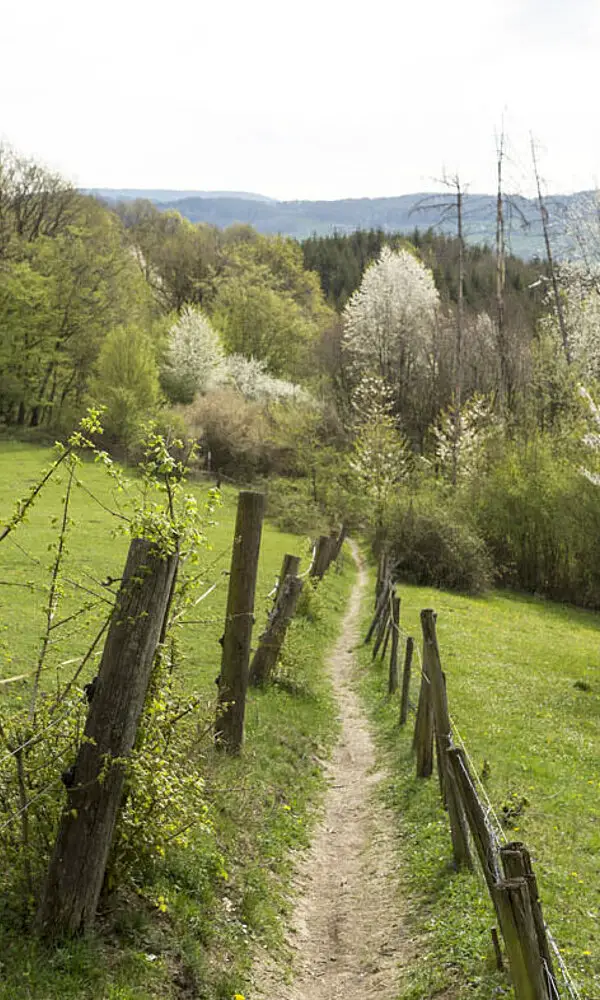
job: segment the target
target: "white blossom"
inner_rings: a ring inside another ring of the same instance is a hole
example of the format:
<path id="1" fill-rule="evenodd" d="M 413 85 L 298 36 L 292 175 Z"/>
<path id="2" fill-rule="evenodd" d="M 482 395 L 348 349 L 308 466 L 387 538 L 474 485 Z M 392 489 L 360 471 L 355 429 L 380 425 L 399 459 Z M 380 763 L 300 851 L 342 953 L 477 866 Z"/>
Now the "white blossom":
<path id="1" fill-rule="evenodd" d="M 441 414 L 438 425 L 432 428 L 435 441 L 435 451 L 437 463 L 441 473 L 455 482 L 473 475 L 476 471 L 488 437 L 495 425 L 491 402 L 481 395 L 473 395 L 458 412 L 452 406 Z"/>
<path id="2" fill-rule="evenodd" d="M 220 377 L 221 381 L 231 385 L 247 399 L 254 400 L 294 401 L 307 404 L 313 401 L 311 395 L 295 383 L 274 377 L 268 373 L 266 362 L 253 358 L 248 358 L 239 354 L 234 354 L 225 358 Z"/>
<path id="3" fill-rule="evenodd" d="M 435 315 L 439 299 L 432 273 L 408 251 L 393 251 L 388 247 L 384 247 L 378 260 L 367 268 L 360 286 L 348 302 L 344 314 L 344 346 L 352 365 L 360 371 L 374 370 L 389 379 L 394 371 L 409 360 L 422 360 L 429 350 Z"/>
<path id="4" fill-rule="evenodd" d="M 161 374 L 163 384 L 172 401 L 190 403 L 198 393 L 202 394 L 218 383 L 225 356 L 219 336 L 201 310 L 186 306 L 182 311 L 180 316 L 169 332 L 169 342 Z"/>

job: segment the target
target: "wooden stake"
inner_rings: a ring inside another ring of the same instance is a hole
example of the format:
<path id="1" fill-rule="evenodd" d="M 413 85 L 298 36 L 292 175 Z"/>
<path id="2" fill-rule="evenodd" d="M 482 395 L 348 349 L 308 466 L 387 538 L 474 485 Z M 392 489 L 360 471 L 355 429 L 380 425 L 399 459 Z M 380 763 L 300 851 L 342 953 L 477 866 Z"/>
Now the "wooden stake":
<path id="1" fill-rule="evenodd" d="M 45 936 L 72 935 L 89 926 L 95 917 L 123 791 L 125 771 L 122 761 L 129 756 L 134 745 L 167 609 L 178 558 L 176 554 L 163 558 L 149 541 L 135 538 L 131 543 L 104 649 L 85 728 L 84 740 L 79 748 L 55 845 L 36 918 L 37 930 Z"/>
<path id="2" fill-rule="evenodd" d="M 410 683 L 411 675 L 411 669 L 414 645 L 414 640 L 412 636 L 407 636 L 404 662 L 400 714 L 400 726 L 405 725 L 408 717 Z"/>
<path id="3" fill-rule="evenodd" d="M 245 705 L 248 681 L 250 645 L 252 631 L 257 570 L 265 502 L 264 494 L 243 490 L 239 495 L 231 565 L 217 709 L 215 725 L 215 741 L 217 748 L 230 753 L 240 753 L 243 740 Z"/>
<path id="4" fill-rule="evenodd" d="M 413 746 L 416 751 L 417 759 L 416 771 L 417 777 L 426 778 L 431 776 L 433 769 L 433 711 L 429 673 L 429 652 L 428 648 L 424 643 L 422 657 L 422 670 L 420 692 L 414 731 Z"/>
<path id="5" fill-rule="evenodd" d="M 278 658 L 285 639 L 288 627 L 294 615 L 298 598 L 302 590 L 303 580 L 296 576 L 288 575 L 285 579 L 281 592 L 280 598 L 266 629 L 261 636 L 258 648 L 254 655 L 250 669 L 249 681 L 252 686 L 264 685 L 269 680 Z"/>
<path id="6" fill-rule="evenodd" d="M 454 857 L 457 868 L 472 866 L 466 820 L 452 771 L 448 764 L 447 751 L 452 744 L 452 735 L 445 684 L 439 654 L 434 613 L 432 609 L 425 609 L 421 613 L 424 649 L 427 649 L 428 675 L 431 682 L 431 694 L 436 731 L 439 742 L 439 754 L 438 761 L 441 771 L 441 786 L 447 803 Z"/>
<path id="7" fill-rule="evenodd" d="M 328 568 L 330 559 L 331 547 L 331 540 L 329 535 L 321 535 L 317 542 L 315 554 L 312 566 L 309 575 L 316 580 L 321 580 Z"/>
<path id="8" fill-rule="evenodd" d="M 399 682 L 398 667 L 399 622 L 400 620 L 400 598 L 395 596 L 392 598 L 392 610 L 390 622 L 391 636 L 391 649 L 389 671 L 388 690 L 389 694 L 393 694 L 397 691 Z"/>
<path id="9" fill-rule="evenodd" d="M 504 871 L 507 878 L 523 877 L 527 883 L 540 954 L 545 968 L 548 992 L 551 997 L 557 993 L 556 981 L 551 953 L 547 936 L 545 923 L 538 891 L 537 880 L 533 870 L 529 852 L 522 842 L 512 842 L 500 848 L 500 855 Z"/>
<path id="10" fill-rule="evenodd" d="M 283 560 L 277 584 L 277 588 L 273 603 L 274 607 L 277 605 L 282 590 L 283 584 L 287 576 L 297 576 L 300 563 L 300 557 L 292 554 L 285 554 Z"/>

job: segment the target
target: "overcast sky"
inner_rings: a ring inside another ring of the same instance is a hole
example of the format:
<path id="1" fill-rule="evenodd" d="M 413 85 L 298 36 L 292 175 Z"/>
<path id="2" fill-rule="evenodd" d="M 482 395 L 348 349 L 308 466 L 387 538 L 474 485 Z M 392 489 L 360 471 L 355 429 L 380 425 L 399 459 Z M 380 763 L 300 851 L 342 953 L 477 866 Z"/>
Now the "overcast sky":
<path id="1" fill-rule="evenodd" d="M 566 192 L 594 186 L 600 175 L 599 79 L 600 75 L 600 0 L 372 0 L 359 4 L 352 0 L 210 0 L 101 0 L 0 0 L 0 136 L 25 153 L 35 155 L 82 186 L 175 188 L 254 191 L 282 199 L 381 196 L 433 189 L 432 178 L 457 170 L 472 191 L 492 191 L 495 183 L 494 133 L 504 119 L 513 159 L 512 185 L 529 193 L 528 135 L 531 129 L 540 143 L 542 169 L 550 190 Z"/>

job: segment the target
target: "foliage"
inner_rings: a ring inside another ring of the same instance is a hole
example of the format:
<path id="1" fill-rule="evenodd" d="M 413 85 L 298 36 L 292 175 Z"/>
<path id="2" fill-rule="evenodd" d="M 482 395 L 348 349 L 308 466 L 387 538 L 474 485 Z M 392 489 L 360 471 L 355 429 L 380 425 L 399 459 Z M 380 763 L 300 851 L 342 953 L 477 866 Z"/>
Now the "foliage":
<path id="1" fill-rule="evenodd" d="M 315 537 L 328 531 L 328 519 L 322 505 L 315 501 L 309 481 L 305 479 L 292 480 L 279 477 L 270 477 L 267 484 L 267 512 L 270 519 L 284 531 Z"/>
<path id="2" fill-rule="evenodd" d="M 90 385 L 90 392 L 93 398 L 104 407 L 103 420 L 109 441 L 121 445 L 127 452 L 140 442 L 146 422 L 157 412 L 160 398 L 158 370 L 154 348 L 148 336 L 139 327 L 116 327 L 106 336 L 99 355 L 96 374 Z"/>
<path id="3" fill-rule="evenodd" d="M 483 540 L 458 505 L 438 492 L 424 489 L 412 497 L 399 499 L 389 513 L 387 528 L 387 542 L 396 571 L 401 579 L 414 583 L 467 593 L 480 593 L 490 587 L 493 577 L 493 565 Z"/>
<path id="4" fill-rule="evenodd" d="M 406 441 L 399 432 L 392 414 L 391 394 L 383 379 L 377 376 L 363 376 L 353 395 L 353 404 L 356 416 L 356 433 L 351 454 L 348 460 L 350 469 L 354 476 L 357 502 L 363 509 L 366 503 L 372 505 L 371 520 L 378 525 L 383 524 L 391 501 L 401 483 L 406 479 L 410 465 L 410 450 Z"/>
<path id="5" fill-rule="evenodd" d="M 231 354 L 224 361 L 222 379 L 225 383 L 233 386 L 247 400 L 282 401 L 288 400 L 307 404 L 311 402 L 311 398 L 308 392 L 299 385 L 289 381 L 273 377 L 268 371 L 266 362 L 258 360 L 253 357 L 248 358 L 239 354 Z"/>
<path id="6" fill-rule="evenodd" d="M 172 403 L 191 403 L 198 392 L 203 394 L 219 380 L 224 358 L 224 354 L 220 339 L 207 317 L 199 309 L 185 306 L 177 320 L 169 331 L 169 337 L 161 372 L 161 383 Z"/>
<path id="7" fill-rule="evenodd" d="M 457 413 L 456 406 L 451 406 L 441 414 L 438 425 L 433 428 L 436 466 L 443 477 L 455 483 L 475 475 L 480 467 L 488 437 L 494 429 L 494 417 L 491 402 L 483 397 L 475 395 L 464 404 Z"/>

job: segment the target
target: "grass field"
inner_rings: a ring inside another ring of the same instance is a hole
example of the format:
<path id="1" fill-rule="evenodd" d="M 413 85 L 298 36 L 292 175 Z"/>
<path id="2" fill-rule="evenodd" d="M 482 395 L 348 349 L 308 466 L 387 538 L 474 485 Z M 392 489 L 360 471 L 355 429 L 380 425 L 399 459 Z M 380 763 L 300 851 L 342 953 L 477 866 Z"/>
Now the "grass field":
<path id="1" fill-rule="evenodd" d="M 480 774 L 509 840 L 523 840 L 532 851 L 546 918 L 585 999 L 600 998 L 600 617 L 596 614 L 499 591 L 477 600 L 419 587 L 400 586 L 402 627 L 420 641 L 419 609 L 432 606 L 438 613 L 438 634 L 452 717 Z M 507 982 L 494 972 L 489 930 L 494 921 L 488 898 L 479 877 L 452 872 L 447 816 L 440 807 L 437 778 L 417 781 L 411 747 L 414 714 L 403 731 L 398 728 L 398 703 L 386 697 L 386 669 L 379 663 L 372 666 L 370 649 L 363 649 L 364 689 L 376 725 L 380 751 L 392 773 L 384 791 L 398 818 L 399 848 L 406 894 L 413 900 L 410 918 L 422 939 L 419 955 L 406 974 L 402 1000 L 417 1000 L 451 989 L 451 996 L 487 1000 L 502 994 Z M 419 669 L 414 664 L 412 701 L 418 698 Z M 372 612 L 365 610 L 365 624 Z"/>
<path id="2" fill-rule="evenodd" d="M 244 992 L 255 944 L 283 948 L 282 919 L 289 907 L 290 851 L 306 842 L 322 786 L 322 763 L 337 732 L 334 703 L 322 670 L 323 659 L 335 637 L 354 573 L 349 561 L 341 573 L 331 572 L 289 632 L 279 683 L 249 697 L 245 749 L 239 760 L 213 754 L 208 741 L 203 770 L 213 834 L 199 830 L 190 851 L 172 851 L 156 870 L 152 884 L 140 887 L 140 894 L 116 899 L 100 921 L 101 932 L 49 952 L 17 927 L 0 902 L 0 999 L 10 1000 L 152 1000 L 195 996 L 207 1000 L 229 1000 L 235 992 Z M 27 696 L 45 622 L 45 592 L 65 486 L 51 482 L 25 524 L 0 546 L 0 679 L 27 673 L 25 681 L 0 686 L 0 714 Z M 220 586 L 200 605 L 203 624 L 184 628 L 184 672 L 187 691 L 202 694 L 210 718 L 219 666 L 227 579 L 221 572 L 229 565 L 237 493 L 227 488 L 208 534 L 210 545 L 204 560 L 206 586 L 217 580 Z M 128 540 L 115 531 L 115 519 L 82 488 L 74 491 L 65 576 L 102 595 L 101 580 L 120 577 Z M 13 504 L 36 481 L 51 452 L 34 446 L 4 443 L 0 449 L 0 523 L 10 515 Z M 84 651 L 104 609 L 101 604 L 58 630 L 59 640 L 50 652 L 44 683 L 50 688 L 73 673 L 72 661 Z M 257 590 L 257 634 L 269 603 L 267 599 L 285 551 L 300 554 L 307 565 L 309 540 L 282 533 L 267 523 L 263 532 Z M 109 508 L 115 501 L 100 467 L 86 463 L 79 474 L 88 489 Z M 59 617 L 67 617 L 91 596 L 67 583 Z M 193 483 L 192 489 L 202 498 L 207 486 Z"/>

